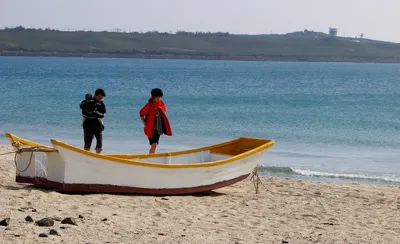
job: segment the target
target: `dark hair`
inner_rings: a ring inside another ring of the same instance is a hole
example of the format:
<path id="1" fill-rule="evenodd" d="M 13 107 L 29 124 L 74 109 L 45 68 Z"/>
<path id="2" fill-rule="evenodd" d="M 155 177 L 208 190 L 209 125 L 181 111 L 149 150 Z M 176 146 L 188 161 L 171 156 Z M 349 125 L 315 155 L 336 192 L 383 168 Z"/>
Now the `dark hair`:
<path id="1" fill-rule="evenodd" d="M 100 95 L 102 95 L 104 98 L 106 95 L 106 94 L 104 90 L 100 88 L 95 91 L 95 96 Z"/>
<path id="2" fill-rule="evenodd" d="M 158 97 L 162 97 L 163 95 L 163 94 L 162 90 L 158 88 L 154 88 L 151 92 L 152 99 L 153 98 Z"/>
<path id="3" fill-rule="evenodd" d="M 86 101 L 87 100 L 92 98 L 92 94 L 91 93 L 87 93 L 85 96 Z"/>

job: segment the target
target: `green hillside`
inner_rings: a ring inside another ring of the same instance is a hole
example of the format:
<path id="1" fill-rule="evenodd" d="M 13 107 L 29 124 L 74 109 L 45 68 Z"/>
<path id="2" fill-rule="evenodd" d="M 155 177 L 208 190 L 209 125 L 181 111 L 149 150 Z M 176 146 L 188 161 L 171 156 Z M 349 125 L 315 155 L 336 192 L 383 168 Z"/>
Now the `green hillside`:
<path id="1" fill-rule="evenodd" d="M 49 30 L 26 29 L 21 27 L 12 29 L 0 30 L 0 51 L 2 55 L 7 55 L 21 51 L 27 55 L 31 53 L 80 53 L 103 54 L 156 55 L 184 55 L 190 57 L 202 56 L 207 57 L 214 57 L 223 56 L 228 58 L 241 59 L 241 57 L 267 58 L 286 58 L 311 59 L 315 58 L 346 59 L 390 59 L 395 60 L 400 59 L 400 44 L 362 39 L 355 39 L 329 36 L 323 33 L 307 31 L 291 33 L 283 35 L 235 35 L 227 33 L 204 33 L 178 32 L 174 34 L 154 32 L 140 33 L 101 32 L 82 31 L 72 32 Z"/>

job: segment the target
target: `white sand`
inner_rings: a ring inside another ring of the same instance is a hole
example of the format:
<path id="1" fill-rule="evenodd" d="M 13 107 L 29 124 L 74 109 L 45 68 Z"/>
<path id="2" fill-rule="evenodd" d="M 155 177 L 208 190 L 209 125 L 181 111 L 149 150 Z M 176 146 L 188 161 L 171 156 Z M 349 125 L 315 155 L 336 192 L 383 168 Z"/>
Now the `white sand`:
<path id="1" fill-rule="evenodd" d="M 261 178 L 269 191 L 261 188 L 259 194 L 255 194 L 252 184 L 247 180 L 230 187 L 223 188 L 211 193 L 193 196 L 177 196 L 163 197 L 103 194 L 69 195 L 35 188 L 31 186 L 14 182 L 15 172 L 12 155 L 0 156 L 0 221 L 7 217 L 11 218 L 9 227 L 0 226 L 0 243 L 191 243 L 282 243 L 282 240 L 293 243 L 400 243 L 400 187 L 383 187 L 364 185 L 341 185 L 330 183 L 319 183 L 273 178 Z M 60 229 L 61 223 L 56 221 L 54 227 L 40 227 L 23 219 L 29 214 L 35 221 L 45 217 L 76 217 L 77 226 L 68 225 L 66 229 Z M 37 237 L 40 233 L 48 231 L 55 228 L 61 236 Z M 0 146 L 0 154 L 12 149 L 8 147 Z M 32 207 L 38 211 L 32 213 Z M 84 215 L 81 220 L 77 215 Z"/>

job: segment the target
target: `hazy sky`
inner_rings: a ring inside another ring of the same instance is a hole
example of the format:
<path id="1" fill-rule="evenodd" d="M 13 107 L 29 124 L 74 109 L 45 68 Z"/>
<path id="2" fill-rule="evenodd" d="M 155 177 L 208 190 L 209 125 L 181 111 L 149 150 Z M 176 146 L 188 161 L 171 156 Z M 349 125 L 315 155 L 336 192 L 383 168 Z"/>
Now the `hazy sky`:
<path id="1" fill-rule="evenodd" d="M 26 27 L 60 29 L 65 30 L 72 29 L 111 30 L 115 28 L 119 28 L 124 31 L 147 31 L 151 30 L 168 31 L 184 30 L 189 31 L 218 31 L 247 34 L 285 33 L 306 29 L 327 32 L 329 27 L 334 27 L 338 28 L 339 35 L 354 37 L 363 33 L 366 38 L 400 42 L 400 32 L 397 28 L 400 23 L 400 0 L 238 0 L 109 0 L 0 0 L 0 28 L 22 25 Z"/>

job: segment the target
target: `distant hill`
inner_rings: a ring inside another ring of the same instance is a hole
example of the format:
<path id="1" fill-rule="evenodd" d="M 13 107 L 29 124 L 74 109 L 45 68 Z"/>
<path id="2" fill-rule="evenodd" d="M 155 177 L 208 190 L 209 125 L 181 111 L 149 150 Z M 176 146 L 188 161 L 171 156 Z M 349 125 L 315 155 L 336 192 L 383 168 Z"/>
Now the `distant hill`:
<path id="1" fill-rule="evenodd" d="M 10 29 L 0 30 L 0 55 L 80 56 L 95 57 L 111 56 L 116 57 L 151 58 L 173 58 L 251 60 L 287 60 L 310 61 L 338 61 L 361 62 L 400 62 L 400 44 L 388 42 L 354 38 L 334 37 L 323 33 L 306 30 L 282 35 L 273 34 L 267 35 L 237 35 L 219 32 L 218 33 L 190 32 L 179 31 L 173 34 L 156 32 L 136 33 L 77 31 L 73 32 L 50 30 L 25 29 L 21 27 Z"/>

